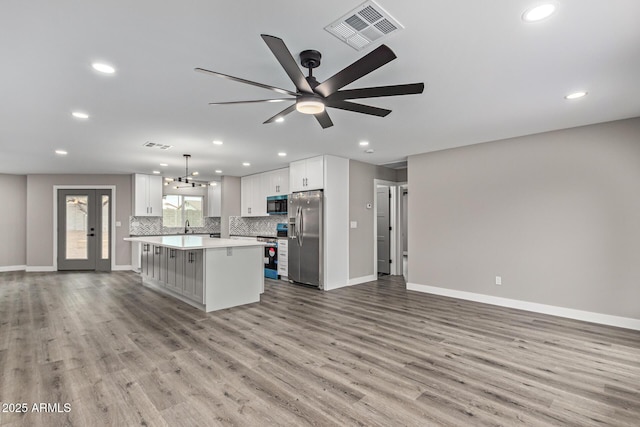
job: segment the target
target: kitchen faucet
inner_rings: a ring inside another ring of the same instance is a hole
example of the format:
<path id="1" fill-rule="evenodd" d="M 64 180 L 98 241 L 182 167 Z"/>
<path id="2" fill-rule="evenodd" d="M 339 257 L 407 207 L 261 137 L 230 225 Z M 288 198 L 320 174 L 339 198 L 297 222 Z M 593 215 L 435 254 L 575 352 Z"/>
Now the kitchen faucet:
<path id="1" fill-rule="evenodd" d="M 186 235 L 189 231 L 189 229 L 190 223 L 189 225 L 189 221 L 188 218 L 185 222 L 185 233 Z"/>

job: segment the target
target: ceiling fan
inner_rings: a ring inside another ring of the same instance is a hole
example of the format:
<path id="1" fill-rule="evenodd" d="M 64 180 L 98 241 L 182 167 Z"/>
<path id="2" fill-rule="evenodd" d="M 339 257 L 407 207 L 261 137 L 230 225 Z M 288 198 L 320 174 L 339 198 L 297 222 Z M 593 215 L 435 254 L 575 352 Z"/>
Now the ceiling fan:
<path id="1" fill-rule="evenodd" d="M 300 53 L 300 64 L 309 71 L 306 78 L 281 38 L 263 34 L 261 36 L 296 87 L 296 92 L 196 67 L 196 71 L 271 90 L 285 95 L 289 95 L 294 98 L 277 98 L 256 100 L 221 102 L 213 102 L 209 105 L 222 105 L 252 103 L 296 101 L 296 102 L 265 121 L 264 124 L 275 122 L 295 110 L 305 114 L 313 114 L 324 129 L 334 125 L 324 107 L 329 107 L 371 115 L 384 117 L 392 111 L 390 110 L 348 101 L 354 99 L 416 94 L 423 93 L 425 83 L 416 83 L 343 90 L 339 90 L 396 58 L 392 50 L 385 45 L 379 47 L 320 84 L 313 75 L 312 70 L 320 65 L 321 53 L 315 50 L 306 50 Z"/>

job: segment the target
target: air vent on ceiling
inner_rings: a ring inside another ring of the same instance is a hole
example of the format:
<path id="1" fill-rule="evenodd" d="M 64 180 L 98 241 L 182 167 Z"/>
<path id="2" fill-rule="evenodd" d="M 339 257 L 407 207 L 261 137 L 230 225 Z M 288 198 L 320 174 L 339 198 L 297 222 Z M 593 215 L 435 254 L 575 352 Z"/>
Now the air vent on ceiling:
<path id="1" fill-rule="evenodd" d="M 160 144 L 147 141 L 142 145 L 149 148 L 155 148 L 163 150 L 167 150 L 173 147 L 174 146 L 168 145 Z"/>
<path id="2" fill-rule="evenodd" d="M 369 0 L 360 5 L 325 28 L 329 32 L 352 47 L 357 50 L 361 50 L 373 42 L 404 28 L 401 24 L 377 4 L 373 0 Z"/>

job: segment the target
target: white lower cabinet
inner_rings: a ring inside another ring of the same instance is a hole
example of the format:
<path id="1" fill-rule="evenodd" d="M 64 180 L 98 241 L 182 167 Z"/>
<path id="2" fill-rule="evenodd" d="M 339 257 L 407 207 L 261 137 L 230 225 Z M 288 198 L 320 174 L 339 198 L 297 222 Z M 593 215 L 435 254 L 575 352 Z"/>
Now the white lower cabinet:
<path id="1" fill-rule="evenodd" d="M 157 284 L 200 304 L 204 304 L 204 253 L 203 249 L 191 250 L 179 250 L 165 247 L 143 244 L 141 255 L 141 274 L 147 278 L 154 279 Z"/>
<path id="2" fill-rule="evenodd" d="M 288 239 L 277 239 L 278 247 L 278 257 L 277 259 L 278 263 L 277 274 L 283 277 L 288 277 Z"/>

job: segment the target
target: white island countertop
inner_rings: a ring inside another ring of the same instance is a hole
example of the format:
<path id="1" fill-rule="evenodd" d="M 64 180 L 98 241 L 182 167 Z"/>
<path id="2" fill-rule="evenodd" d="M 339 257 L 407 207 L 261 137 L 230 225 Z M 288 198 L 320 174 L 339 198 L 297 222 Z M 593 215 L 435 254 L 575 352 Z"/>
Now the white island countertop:
<path id="1" fill-rule="evenodd" d="M 154 244 L 152 245 L 161 246 L 182 250 L 204 249 L 215 248 L 243 247 L 250 246 L 264 246 L 265 242 L 217 238 L 213 238 L 208 236 L 188 235 L 166 235 L 164 236 L 150 236 L 128 237 L 123 239 L 127 241 Z"/>

